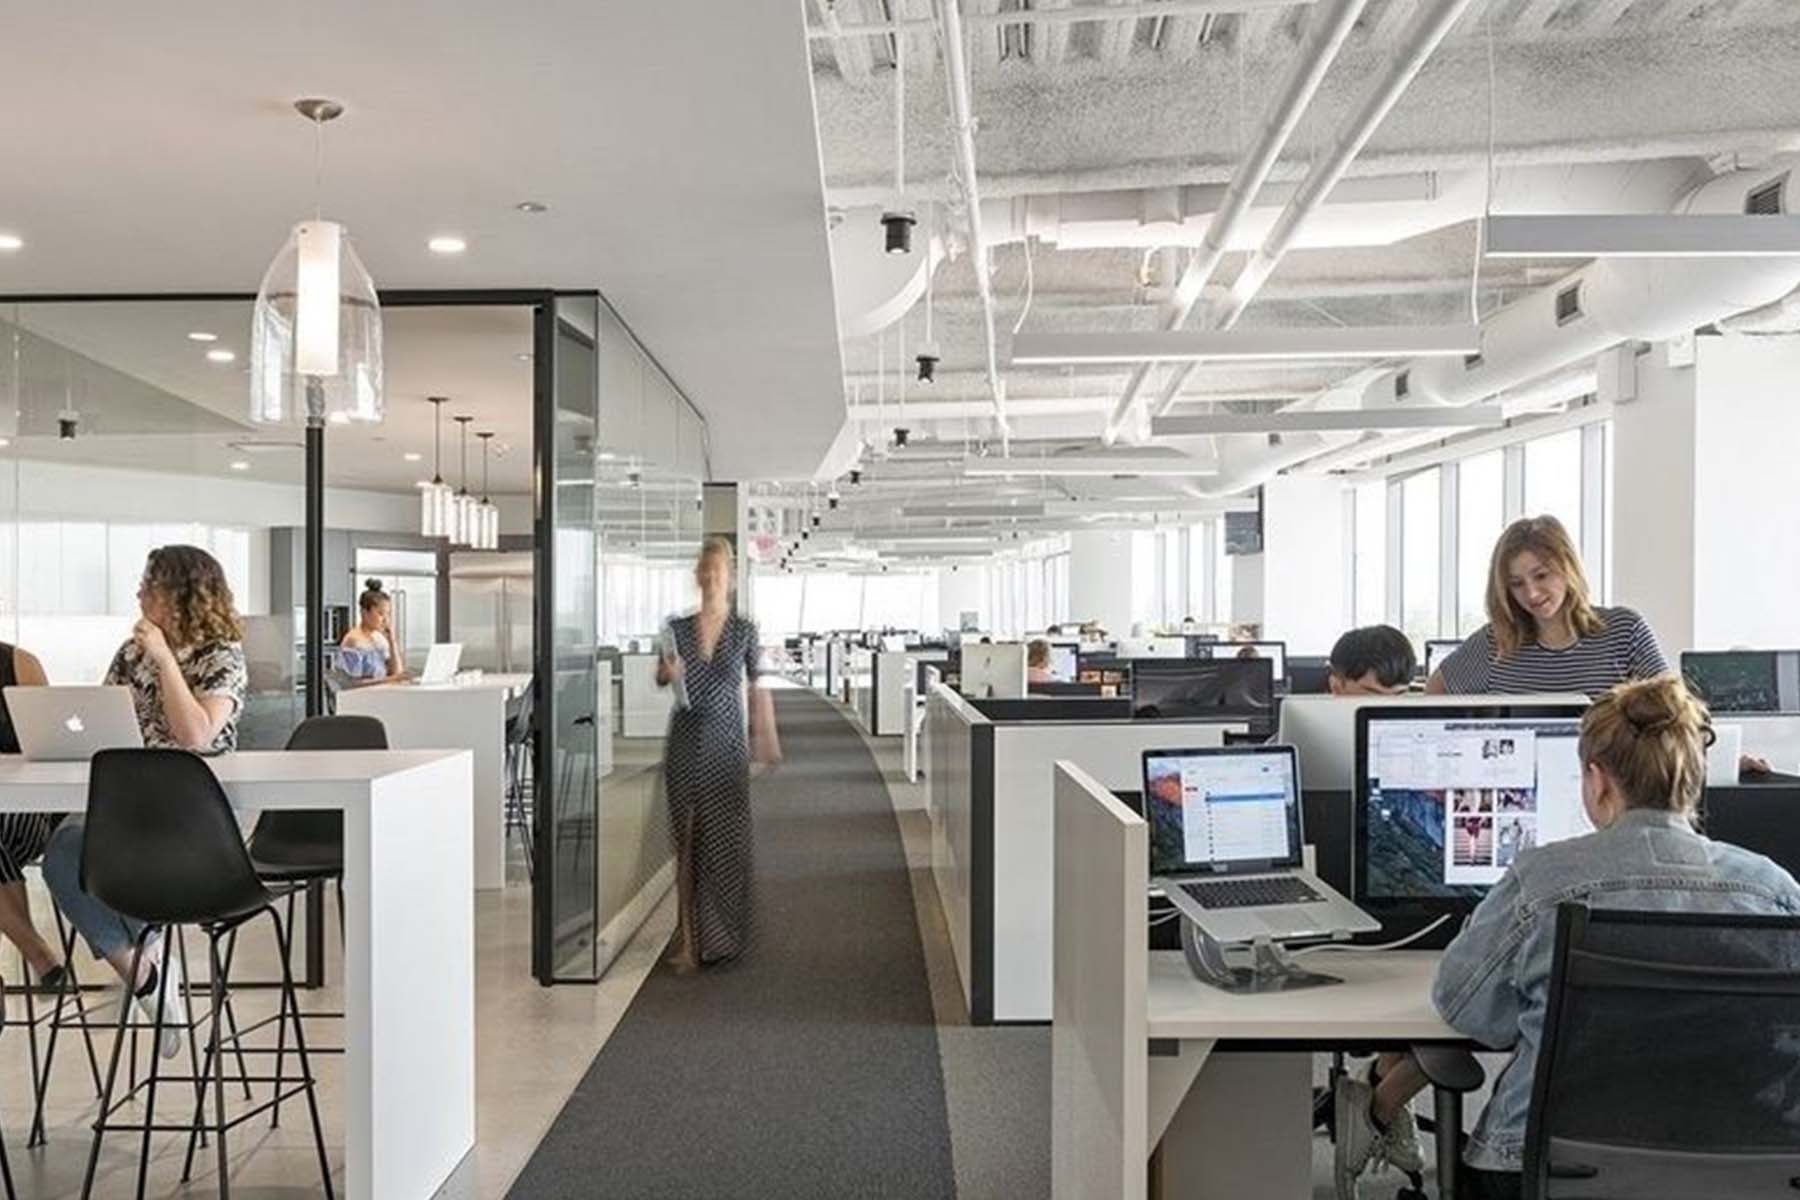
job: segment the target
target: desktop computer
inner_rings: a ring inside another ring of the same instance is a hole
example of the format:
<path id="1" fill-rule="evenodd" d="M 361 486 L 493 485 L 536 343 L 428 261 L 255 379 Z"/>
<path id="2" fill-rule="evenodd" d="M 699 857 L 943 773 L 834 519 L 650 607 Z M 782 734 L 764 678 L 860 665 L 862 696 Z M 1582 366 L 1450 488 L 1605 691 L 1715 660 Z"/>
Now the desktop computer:
<path id="1" fill-rule="evenodd" d="M 1681 656 L 1681 672 L 1688 685 L 1715 713 L 1800 713 L 1800 650 L 1771 651 L 1736 650 L 1730 651 L 1684 652 Z"/>
<path id="2" fill-rule="evenodd" d="M 1582 707 L 1517 705 L 1509 708 L 1439 705 L 1363 708 L 1356 715 L 1355 827 L 1353 877 L 1356 903 L 1373 912 L 1431 916 L 1469 912 L 1525 849 L 1591 832 L 1582 798 L 1578 746 Z"/>
<path id="3" fill-rule="evenodd" d="M 1050 671 L 1055 680 L 1059 682 L 1071 683 L 1076 681 L 1078 666 L 1078 653 L 1076 647 L 1071 644 L 1052 643 L 1050 649 Z"/>
<path id="4" fill-rule="evenodd" d="M 1463 644 L 1461 640 L 1449 639 L 1432 639 L 1426 641 L 1424 645 L 1423 676 L 1427 680 L 1434 674 L 1445 659 Z"/>
<path id="5" fill-rule="evenodd" d="M 1269 733 L 1274 719 L 1273 663 L 1265 658 L 1213 660 L 1139 660 L 1133 664 L 1133 716 L 1141 719 L 1206 718 L 1248 721 L 1254 732 Z"/>
<path id="6" fill-rule="evenodd" d="M 1287 677 L 1286 643 L 1279 641 L 1215 642 L 1190 643 L 1188 653 L 1189 659 L 1210 660 L 1265 658 L 1271 661 L 1274 681 L 1278 686 L 1284 683 Z"/>

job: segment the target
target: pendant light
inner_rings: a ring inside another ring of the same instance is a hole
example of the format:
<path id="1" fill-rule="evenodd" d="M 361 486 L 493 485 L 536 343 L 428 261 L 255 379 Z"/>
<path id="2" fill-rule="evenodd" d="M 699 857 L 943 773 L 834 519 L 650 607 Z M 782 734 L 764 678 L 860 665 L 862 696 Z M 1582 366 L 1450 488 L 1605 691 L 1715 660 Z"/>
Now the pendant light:
<path id="1" fill-rule="evenodd" d="M 450 538 L 452 544 L 468 546 L 473 544 L 475 526 L 478 520 L 476 513 L 477 503 L 468 491 L 467 446 L 468 427 L 474 418 L 467 415 L 460 415 L 453 418 L 460 426 L 461 451 L 461 487 L 453 498 Z"/>
<path id="2" fill-rule="evenodd" d="M 499 515 L 497 506 L 490 499 L 489 453 L 491 441 L 495 434 L 490 431 L 476 433 L 482 448 L 483 483 L 483 495 L 477 508 L 478 518 L 476 548 L 490 550 L 498 549 L 498 535 Z"/>
<path id="3" fill-rule="evenodd" d="M 374 283 L 360 261 L 343 226 L 319 216 L 319 182 L 323 171 L 323 127 L 343 113 L 343 105 L 327 99 L 296 100 L 294 108 L 313 124 L 315 133 L 315 216 L 295 226 L 263 277 L 254 305 L 251 330 L 250 419 L 255 423 L 312 424 L 382 421 L 384 412 L 383 343 L 380 305 Z"/>
<path id="4" fill-rule="evenodd" d="M 421 490 L 421 534 L 427 537 L 447 537 L 450 533 L 450 517 L 452 501 L 452 490 L 441 478 L 441 424 L 442 406 L 449 401 L 444 397 L 427 397 L 434 410 L 434 475 L 432 481 Z"/>

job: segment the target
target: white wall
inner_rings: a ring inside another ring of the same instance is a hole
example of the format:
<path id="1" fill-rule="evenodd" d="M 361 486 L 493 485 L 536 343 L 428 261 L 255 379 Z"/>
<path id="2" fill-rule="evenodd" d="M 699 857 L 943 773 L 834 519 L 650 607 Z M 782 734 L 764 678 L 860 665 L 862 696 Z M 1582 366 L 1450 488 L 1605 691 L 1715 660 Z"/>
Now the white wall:
<path id="1" fill-rule="evenodd" d="M 1615 416 L 1615 600 L 1644 613 L 1671 656 L 1689 648 L 1786 647 L 1800 640 L 1800 488 L 1796 488 L 1795 449 L 1800 446 L 1800 337 L 1740 338 L 1697 338 L 1693 366 L 1670 366 L 1664 346 L 1637 358 L 1637 398 L 1618 406 Z"/>
<path id="2" fill-rule="evenodd" d="M 1232 624 L 1263 624 L 1265 608 L 1265 553 L 1232 557 L 1232 590 L 1230 611 Z"/>
<path id="3" fill-rule="evenodd" d="M 1342 631 L 1346 602 L 1344 491 L 1342 484 L 1332 476 L 1280 476 L 1265 485 L 1265 550 L 1260 556 L 1262 583 L 1262 623 L 1265 636 L 1285 641 L 1290 654 L 1326 654 Z"/>
<path id="4" fill-rule="evenodd" d="M 953 631 L 960 628 L 960 614 L 965 611 L 978 612 L 983 629 L 990 621 L 986 566 L 965 563 L 954 570 L 946 566 L 937 572 L 939 595 L 938 608 L 941 628 Z"/>
<path id="5" fill-rule="evenodd" d="M 1750 338 L 1708 337 L 1698 339 L 1694 493 L 1694 647 L 1717 648 L 1730 646 L 1789 647 L 1800 641 L 1800 429 L 1800 336 Z"/>
<path id="6" fill-rule="evenodd" d="M 1070 618 L 1076 621 L 1096 620 L 1112 634 L 1128 634 L 1132 625 L 1133 539 L 1131 531 L 1091 530 L 1074 532 L 1070 536 Z"/>

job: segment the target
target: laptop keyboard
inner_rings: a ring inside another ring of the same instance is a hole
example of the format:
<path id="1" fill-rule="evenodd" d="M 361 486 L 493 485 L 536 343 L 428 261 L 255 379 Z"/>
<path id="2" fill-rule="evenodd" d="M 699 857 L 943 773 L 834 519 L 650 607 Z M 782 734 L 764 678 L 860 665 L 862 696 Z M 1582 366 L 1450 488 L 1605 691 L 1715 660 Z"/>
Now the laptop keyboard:
<path id="1" fill-rule="evenodd" d="M 1223 909 L 1272 906 L 1320 902 L 1323 898 L 1300 879 L 1293 877 L 1263 877 L 1259 878 L 1211 880 L 1181 884 L 1184 891 L 1206 909 Z"/>

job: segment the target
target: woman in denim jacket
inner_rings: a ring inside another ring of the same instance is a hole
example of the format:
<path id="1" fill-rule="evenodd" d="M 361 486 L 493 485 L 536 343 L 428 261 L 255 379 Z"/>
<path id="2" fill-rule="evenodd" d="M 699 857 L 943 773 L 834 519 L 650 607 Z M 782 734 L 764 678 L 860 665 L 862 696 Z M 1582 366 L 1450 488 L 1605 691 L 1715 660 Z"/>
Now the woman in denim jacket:
<path id="1" fill-rule="evenodd" d="M 1480 1200 L 1520 1196 L 1520 1172 L 1529 1103 L 1548 996 L 1558 905 L 1569 900 L 1604 908 L 1715 913 L 1800 915 L 1800 883 L 1766 857 L 1699 835 L 1692 822 L 1702 791 L 1710 730 L 1706 711 L 1674 675 L 1619 686 L 1596 701 L 1584 716 L 1580 741 L 1584 807 L 1597 832 L 1521 852 L 1514 865 L 1485 898 L 1444 954 L 1433 989 L 1433 1003 L 1447 1024 L 1486 1047 L 1513 1050 L 1464 1153 L 1464 1195 Z M 1347 1200 L 1357 1195 L 1357 1177 L 1373 1162 L 1388 1158 L 1383 1145 L 1388 1129 L 1411 1125 L 1401 1117 L 1412 1097 L 1427 1086 L 1423 1075 L 1409 1058 L 1371 1083 L 1342 1080 L 1338 1097 L 1338 1194 Z"/>

